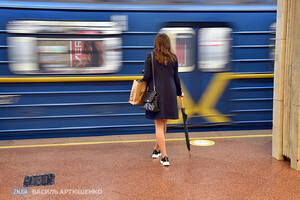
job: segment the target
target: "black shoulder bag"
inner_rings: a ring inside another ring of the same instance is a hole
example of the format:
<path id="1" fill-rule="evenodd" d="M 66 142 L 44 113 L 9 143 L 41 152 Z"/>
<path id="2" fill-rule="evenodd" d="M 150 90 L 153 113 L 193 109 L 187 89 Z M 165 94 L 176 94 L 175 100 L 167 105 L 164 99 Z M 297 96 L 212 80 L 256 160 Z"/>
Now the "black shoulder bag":
<path id="1" fill-rule="evenodd" d="M 154 91 L 149 91 L 149 90 L 145 92 L 142 98 L 142 102 L 140 108 L 144 110 L 154 112 L 158 112 L 160 110 L 158 106 L 158 95 L 156 91 L 154 71 L 153 53 L 151 53 L 152 67 L 153 83 Z"/>

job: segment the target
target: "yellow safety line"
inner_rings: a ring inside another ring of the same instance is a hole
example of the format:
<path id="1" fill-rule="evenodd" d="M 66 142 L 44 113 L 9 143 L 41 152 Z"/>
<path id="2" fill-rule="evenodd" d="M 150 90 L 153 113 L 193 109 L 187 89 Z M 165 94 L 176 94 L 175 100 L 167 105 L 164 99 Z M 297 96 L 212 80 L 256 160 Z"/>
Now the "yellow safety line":
<path id="1" fill-rule="evenodd" d="M 157 140 L 153 139 L 150 139 L 148 140 L 137 140 L 117 141 L 111 141 L 91 142 L 86 142 L 74 143 L 70 143 L 50 144 L 44 144 L 30 145 L 10 146 L 0 146 L 0 149 L 22 148 L 35 147 L 46 147 L 65 146 L 85 145 L 98 144 L 105 144 L 124 143 L 130 143 L 149 142 L 153 142 Z M 270 137 L 273 135 L 268 135 L 253 135 L 233 136 L 222 136 L 210 137 L 206 137 L 190 138 L 190 140 L 212 139 L 219 139 L 238 138 L 245 138 L 264 137 Z M 166 141 L 174 141 L 185 140 L 185 138 L 176 138 L 172 139 L 166 139 Z"/>
<path id="2" fill-rule="evenodd" d="M 131 81 L 137 79 L 141 79 L 144 77 L 142 76 L 83 76 L 79 77 L 80 76 L 76 77 L 11 77 L 13 78 L 8 77 L 4 77 L 0 78 L 0 83 L 19 83 L 38 82 L 87 82 L 106 81 Z"/>
<path id="3" fill-rule="evenodd" d="M 194 140 L 209 139 L 221 139 L 236 138 L 248 138 L 263 137 L 272 137 L 272 134 L 267 134 L 265 135 L 251 135 L 235 136 L 224 136 L 208 137 L 204 137 L 194 138 L 190 138 L 190 140 Z"/>

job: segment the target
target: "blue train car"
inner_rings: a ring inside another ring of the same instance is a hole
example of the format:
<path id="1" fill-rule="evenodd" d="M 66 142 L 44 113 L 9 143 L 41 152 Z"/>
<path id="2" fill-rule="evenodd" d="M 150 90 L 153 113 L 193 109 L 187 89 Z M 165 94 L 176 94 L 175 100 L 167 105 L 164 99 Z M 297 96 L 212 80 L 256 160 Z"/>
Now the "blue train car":
<path id="1" fill-rule="evenodd" d="M 275 32 L 273 27 L 276 20 L 276 7 L 275 3 L 251 4 L 214 5 L 197 3 L 152 5 L 148 4 L 63 3 L 12 1 L 1 1 L 0 6 L 0 103 L 0 139 L 8 139 L 54 137 L 150 133 L 155 131 L 153 122 L 144 118 L 144 111 L 128 103 L 132 80 L 142 77 L 143 64 L 146 54 L 153 49 L 153 42 L 157 33 L 164 32 L 170 36 L 172 47 L 178 57 L 180 75 L 185 96 L 186 111 L 189 116 L 188 123 L 191 131 L 257 129 L 272 128 L 273 76 L 274 44 Z M 181 131 L 182 119 L 167 122 L 172 131 Z"/>

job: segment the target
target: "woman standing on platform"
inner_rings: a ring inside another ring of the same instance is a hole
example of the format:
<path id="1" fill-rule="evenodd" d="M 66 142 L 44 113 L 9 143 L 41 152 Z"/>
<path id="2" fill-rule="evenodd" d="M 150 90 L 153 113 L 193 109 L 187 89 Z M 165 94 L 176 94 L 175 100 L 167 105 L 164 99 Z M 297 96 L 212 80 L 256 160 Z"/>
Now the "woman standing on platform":
<path id="1" fill-rule="evenodd" d="M 162 33 L 157 35 L 154 41 L 153 59 L 155 76 L 155 81 L 156 91 L 158 94 L 158 104 L 160 111 L 156 112 L 152 112 L 146 111 L 145 119 L 150 119 L 154 120 L 155 125 L 156 139 L 156 143 L 153 151 L 152 158 L 159 158 L 160 155 L 162 155 L 161 162 L 164 166 L 170 165 L 168 157 L 166 150 L 165 139 L 165 135 L 167 128 L 167 119 L 178 119 L 177 96 L 181 96 L 185 95 L 182 93 L 180 81 L 178 73 L 178 61 L 176 56 L 171 50 L 171 46 L 169 37 L 165 34 Z M 144 79 L 147 83 L 149 90 L 153 91 L 152 63 L 151 58 L 151 53 L 148 53 L 145 60 L 144 69 Z"/>

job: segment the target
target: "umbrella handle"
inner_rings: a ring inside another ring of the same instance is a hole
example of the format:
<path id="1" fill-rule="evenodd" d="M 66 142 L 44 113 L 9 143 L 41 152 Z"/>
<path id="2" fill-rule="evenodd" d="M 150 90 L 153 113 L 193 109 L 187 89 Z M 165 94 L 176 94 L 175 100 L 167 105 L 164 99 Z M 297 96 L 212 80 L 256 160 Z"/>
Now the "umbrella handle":
<path id="1" fill-rule="evenodd" d="M 184 109 L 185 108 L 183 100 L 183 97 L 182 96 L 178 97 L 180 98 L 181 108 L 182 109 Z"/>

